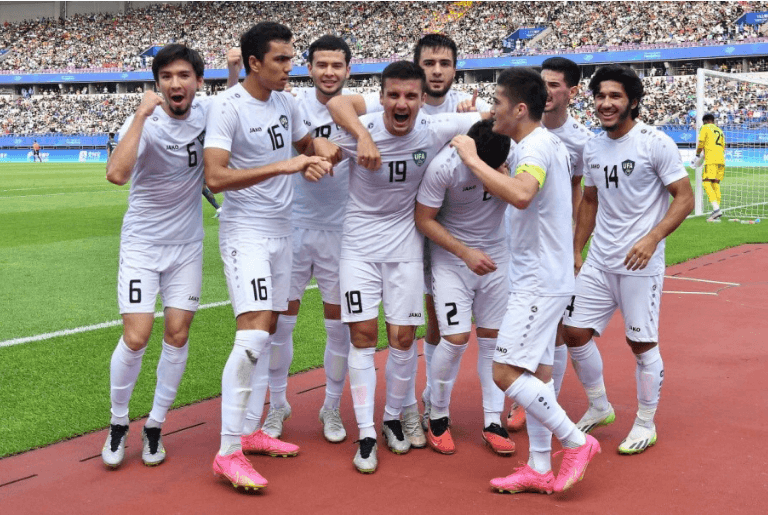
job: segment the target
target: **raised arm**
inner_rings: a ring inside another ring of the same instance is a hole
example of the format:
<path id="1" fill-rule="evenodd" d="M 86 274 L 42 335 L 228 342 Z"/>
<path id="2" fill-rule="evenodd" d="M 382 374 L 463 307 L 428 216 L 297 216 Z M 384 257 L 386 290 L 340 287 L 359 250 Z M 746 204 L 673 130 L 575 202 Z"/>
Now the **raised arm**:
<path id="1" fill-rule="evenodd" d="M 228 75 L 227 88 L 230 88 L 238 84 L 239 80 L 239 74 L 243 67 L 242 55 L 240 47 L 233 47 L 227 51 L 227 61 Z"/>
<path id="2" fill-rule="evenodd" d="M 108 181 L 121 186 L 128 182 L 138 157 L 138 151 L 145 122 L 157 106 L 162 104 L 162 99 L 152 91 L 147 91 L 143 96 L 142 100 L 126 133 L 121 137 L 120 141 L 107 162 L 106 177 Z"/>

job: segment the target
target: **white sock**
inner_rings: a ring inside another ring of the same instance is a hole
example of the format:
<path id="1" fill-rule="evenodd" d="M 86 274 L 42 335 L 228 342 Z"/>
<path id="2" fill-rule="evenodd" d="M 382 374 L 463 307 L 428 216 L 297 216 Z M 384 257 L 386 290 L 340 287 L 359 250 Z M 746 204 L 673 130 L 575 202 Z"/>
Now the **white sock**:
<path id="1" fill-rule="evenodd" d="M 152 409 L 149 416 L 148 427 L 160 427 L 165 421 L 166 415 L 173 403 L 186 366 L 189 347 L 187 342 L 181 347 L 174 347 L 163 341 L 161 354 L 157 368 L 157 382 Z M 157 422 L 157 426 L 150 422 Z"/>
<path id="2" fill-rule="evenodd" d="M 539 473 L 544 474 L 551 470 L 551 452 L 552 432 L 548 429 L 535 417 L 532 416 L 527 418 L 526 428 L 529 439 L 529 454 L 528 465 Z M 555 393 L 554 382 L 550 381 L 545 385 L 553 394 Z"/>
<path id="3" fill-rule="evenodd" d="M 129 402 L 141 367 L 142 360 L 146 347 L 137 351 L 133 351 L 126 345 L 122 335 L 111 357 L 110 370 L 111 424 L 128 425 Z"/>
<path id="4" fill-rule="evenodd" d="M 557 402 L 554 393 L 554 388 L 550 389 L 540 380 L 528 372 L 524 372 L 504 393 L 514 400 L 526 410 L 526 414 L 539 420 L 541 424 L 552 432 L 565 447 L 577 447 L 585 443 L 585 436 L 567 416 L 565 412 Z"/>
<path id="5" fill-rule="evenodd" d="M 267 359 L 268 353 L 263 353 L 264 359 L 259 359 L 253 370 L 251 381 L 251 392 L 248 402 L 244 420 L 242 434 L 247 436 L 260 429 L 268 388 L 271 359 Z M 266 349 L 271 349 L 271 335 L 267 342 Z"/>
<path id="6" fill-rule="evenodd" d="M 713 206 L 713 211 L 718 211 L 720 208 L 719 203 L 715 201 L 713 202 L 711 202 L 712 208 Z"/>
<path id="7" fill-rule="evenodd" d="M 442 337 L 433 354 L 431 364 L 431 376 L 432 384 L 430 400 L 431 404 L 430 419 L 437 419 L 449 416 L 449 409 L 452 391 L 458 374 L 462 357 L 467 348 L 467 344 L 459 345 L 452 344 Z"/>
<path id="8" fill-rule="evenodd" d="M 569 347 L 569 353 L 577 376 L 584 387 L 591 406 L 600 411 L 608 411 L 609 405 L 603 379 L 603 362 L 601 356 L 594 339 L 590 339 L 586 344 L 580 347 Z"/>
<path id="9" fill-rule="evenodd" d="M 384 421 L 395 420 L 399 420 L 402 412 L 402 408 L 409 385 L 413 370 L 412 357 L 413 346 L 407 350 L 400 350 L 390 346 L 385 374 L 386 378 L 386 401 L 383 419 Z"/>
<path id="10" fill-rule="evenodd" d="M 403 403 L 403 408 L 409 407 L 408 411 L 418 411 L 416 395 L 416 381 L 418 370 L 418 349 L 417 340 L 414 339 L 410 350 L 411 354 L 409 358 L 411 364 L 408 385 Z"/>
<path id="11" fill-rule="evenodd" d="M 426 367 L 426 384 L 425 389 L 422 394 L 422 401 L 430 399 L 431 393 L 431 363 L 433 355 L 437 345 L 433 345 L 424 340 L 423 348 L 424 350 L 424 356 Z"/>
<path id="12" fill-rule="evenodd" d="M 566 345 L 555 345 L 554 358 L 552 374 L 552 378 L 556 397 L 559 397 L 563 381 L 567 366 L 568 356 L 568 349 Z"/>
<path id="13" fill-rule="evenodd" d="M 347 373 L 347 362 L 351 344 L 349 327 L 339 320 L 325 319 L 324 323 L 327 335 L 324 357 L 324 366 L 326 377 L 326 389 L 324 405 L 324 409 L 335 409 L 339 408 Z"/>
<path id="14" fill-rule="evenodd" d="M 637 394 L 638 402 L 638 410 L 635 425 L 639 425 L 645 427 L 652 427 L 655 414 L 659 402 L 661 386 L 663 382 L 664 368 L 658 345 L 641 354 L 635 356 L 637 362 L 636 369 Z"/>
<path id="15" fill-rule="evenodd" d="M 505 396 L 503 391 L 494 383 L 492 370 L 493 366 L 493 357 L 495 350 L 497 338 L 482 338 L 478 337 L 477 340 L 479 346 L 478 353 L 477 370 L 481 385 L 484 417 L 484 428 L 489 426 L 494 423 L 501 425 L 501 414 L 504 409 Z"/>
<path id="16" fill-rule="evenodd" d="M 222 421 L 220 454 L 224 454 L 232 452 L 240 448 L 240 438 L 242 434 L 246 408 L 252 391 L 251 382 L 256 363 L 263 360 L 258 359 L 269 340 L 269 335 L 266 331 L 258 330 L 237 330 L 235 336 L 235 342 L 222 374 Z"/>
<path id="17" fill-rule="evenodd" d="M 352 399 L 361 439 L 368 437 L 376 438 L 376 432 L 374 428 L 374 407 L 376 384 L 377 378 L 374 363 L 375 348 L 358 348 L 350 345 L 348 365 L 350 388 Z"/>
<path id="18" fill-rule="evenodd" d="M 270 405 L 276 408 L 284 407 L 287 403 L 286 394 L 288 377 L 293 355 L 293 343 L 292 334 L 297 320 L 297 316 L 293 316 L 279 315 L 277 323 L 276 332 L 272 335 L 270 348 L 269 383 L 270 401 Z"/>

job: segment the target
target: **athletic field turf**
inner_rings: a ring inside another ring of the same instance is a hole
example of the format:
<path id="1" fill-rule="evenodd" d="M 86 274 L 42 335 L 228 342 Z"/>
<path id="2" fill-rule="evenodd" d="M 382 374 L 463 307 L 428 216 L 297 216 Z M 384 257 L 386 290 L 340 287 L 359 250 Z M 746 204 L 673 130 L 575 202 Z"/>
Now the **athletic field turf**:
<path id="1" fill-rule="evenodd" d="M 128 187 L 117 187 L 104 180 L 104 164 L 37 164 L 0 164 L 0 408 L 0 458 L 108 426 L 109 420 L 109 359 L 121 332 L 116 297 L 117 261 L 121 221 L 127 205 Z M 191 329 L 189 362 L 174 406 L 184 405 L 219 395 L 222 369 L 232 347 L 234 325 L 218 250 L 218 221 L 212 218 L 214 209 L 203 199 L 205 229 L 203 289 L 200 308 Z M 768 223 L 745 225 L 732 223 L 708 224 L 701 218 L 691 218 L 667 242 L 667 264 L 673 264 L 739 244 L 768 242 Z M 292 373 L 321 365 L 325 338 L 319 292 L 313 287 L 306 292 L 294 337 L 295 349 Z M 155 382 L 154 377 L 162 335 L 162 319 L 155 326 L 130 407 L 131 418 L 141 418 L 150 411 Z"/>

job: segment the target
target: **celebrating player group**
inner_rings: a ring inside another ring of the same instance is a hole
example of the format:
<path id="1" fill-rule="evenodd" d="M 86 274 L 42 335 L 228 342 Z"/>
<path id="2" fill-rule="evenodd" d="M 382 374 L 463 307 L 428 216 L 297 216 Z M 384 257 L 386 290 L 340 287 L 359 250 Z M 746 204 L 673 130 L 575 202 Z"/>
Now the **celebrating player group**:
<path id="1" fill-rule="evenodd" d="M 221 444 L 213 459 L 213 472 L 243 490 L 264 488 L 268 483 L 246 455 L 297 456 L 300 447 L 280 439 L 292 409 L 285 396 L 303 290 L 314 276 L 322 297 L 326 334 L 324 403 L 316 407 L 325 439 L 332 444 L 348 438 L 339 405 L 348 374 L 357 427 L 354 467 L 363 474 L 377 471 L 379 430 L 388 449 L 398 455 L 426 446 L 446 455 L 455 452 L 449 407 L 462 357 L 475 324 L 482 403 L 478 408 L 478 436 L 499 456 L 516 452 L 508 431 L 526 426 L 530 444 L 527 464 L 489 484 L 498 492 L 563 492 L 580 481 L 601 447 L 589 431 L 616 420 L 603 383 L 602 362 L 595 340 L 618 307 L 624 316 L 627 342 L 637 361 L 638 412 L 633 428 L 617 450 L 625 454 L 641 453 L 658 440 L 654 421 L 664 373 L 659 347 L 658 326 L 664 267 L 664 240 L 693 208 L 693 193 L 677 148 L 670 138 L 637 120 L 643 94 L 642 82 L 628 66 L 611 65 L 598 69 L 589 84 L 603 131 L 596 137 L 568 115 L 568 104 L 578 90 L 580 69 L 566 58 L 547 59 L 539 71 L 514 67 L 499 74 L 492 105 L 452 88 L 458 48 L 447 35 L 427 34 L 416 45 L 413 62 L 397 61 L 383 69 L 379 94 L 345 94 L 352 52 L 342 38 L 323 35 L 308 48 L 308 68 L 314 88 L 287 89 L 294 51 L 291 30 L 276 22 L 261 22 L 247 31 L 228 55 L 229 89 L 211 98 L 194 96 L 203 81 L 203 61 L 196 51 L 175 43 L 162 48 L 152 63 L 158 94 L 147 92 L 135 114 L 125 122 L 107 165 L 107 180 L 116 184 L 131 182 L 128 210 L 122 226 L 117 297 L 125 328 L 110 362 L 111 422 L 101 459 L 112 469 L 123 463 L 129 424 L 128 406 L 153 324 L 157 293 L 163 300 L 165 328 L 153 408 L 143 429 L 142 462 L 159 466 L 167 456 L 160 433 L 187 363 L 189 329 L 200 299 L 202 279 L 202 187 L 225 194 L 220 211 L 219 243 L 236 329 L 231 352 L 222 370 Z M 557 400 L 569 353 L 591 405 L 579 422 L 571 421 Z M 374 427 L 377 376 L 374 364 L 380 306 L 384 311 L 388 352 L 382 427 Z M 420 414 L 416 389 L 416 328 L 428 319 L 424 349 L 427 377 Z M 556 475 L 551 466 L 552 435 L 561 442 L 563 458 Z M 506 396 L 512 400 L 512 412 L 502 421 Z M 591 236 L 592 242 L 585 262 L 581 252 Z M 267 390 L 271 407 L 262 421 Z"/>

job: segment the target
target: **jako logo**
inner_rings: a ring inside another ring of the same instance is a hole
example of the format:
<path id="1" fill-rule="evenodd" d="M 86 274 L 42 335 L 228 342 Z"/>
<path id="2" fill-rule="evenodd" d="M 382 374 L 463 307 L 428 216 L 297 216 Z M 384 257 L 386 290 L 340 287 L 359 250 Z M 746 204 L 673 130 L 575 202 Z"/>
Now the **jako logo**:
<path id="1" fill-rule="evenodd" d="M 179 149 L 179 145 L 168 145 L 165 147 L 169 150 L 177 150 Z"/>
<path id="2" fill-rule="evenodd" d="M 505 348 L 499 347 L 497 346 L 495 350 L 500 353 L 505 354 L 507 353 L 507 349 Z"/>

